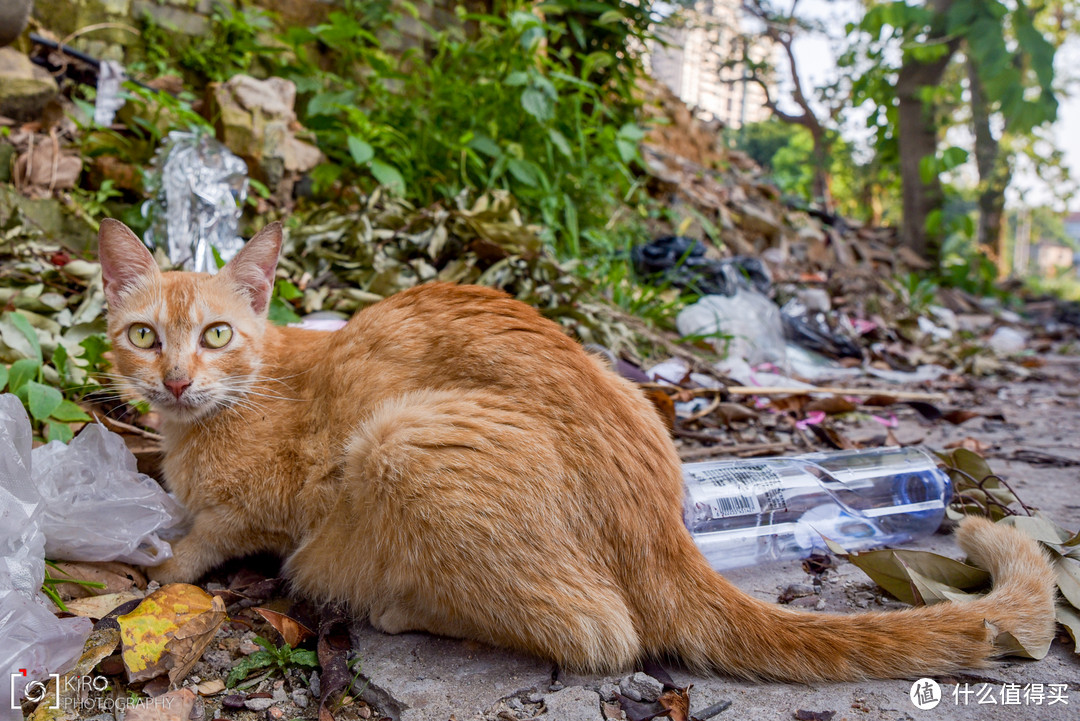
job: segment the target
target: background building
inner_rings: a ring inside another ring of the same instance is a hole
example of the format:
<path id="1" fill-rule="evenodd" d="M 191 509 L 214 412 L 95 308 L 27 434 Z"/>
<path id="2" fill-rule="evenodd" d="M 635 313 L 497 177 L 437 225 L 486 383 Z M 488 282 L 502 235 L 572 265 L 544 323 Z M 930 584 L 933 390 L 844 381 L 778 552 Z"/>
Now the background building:
<path id="1" fill-rule="evenodd" d="M 741 13 L 739 0 L 700 0 L 692 7 L 680 11 L 677 21 L 660 28 L 657 33 L 666 43 L 653 43 L 649 50 L 652 75 L 665 84 L 681 99 L 705 117 L 719 120 L 730 128 L 767 119 L 771 113 L 765 106 L 765 93 L 758 84 L 747 79 L 744 67 L 740 63 L 727 68 L 725 64 L 742 56 L 736 41 L 742 33 Z M 761 44 L 750 47 L 750 54 L 756 60 L 765 59 L 771 52 L 763 39 Z"/>

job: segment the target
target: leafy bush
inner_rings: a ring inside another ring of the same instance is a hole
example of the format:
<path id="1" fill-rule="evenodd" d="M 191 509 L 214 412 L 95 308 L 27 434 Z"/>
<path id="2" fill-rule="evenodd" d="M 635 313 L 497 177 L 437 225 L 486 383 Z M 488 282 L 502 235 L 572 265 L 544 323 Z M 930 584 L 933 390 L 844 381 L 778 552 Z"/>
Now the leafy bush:
<path id="1" fill-rule="evenodd" d="M 564 5 L 545 5 L 532 10 L 510 8 L 506 16 L 460 14 L 460 20 L 476 28 L 469 38 L 458 28 L 427 31 L 432 40 L 426 54 L 417 48 L 395 56 L 387 52 L 378 38 L 392 32 L 386 15 L 365 18 L 358 13 L 333 12 L 326 23 L 309 29 L 292 29 L 283 38 L 292 46 L 296 60 L 278 70 L 295 81 L 304 101 L 299 108 L 302 121 L 315 132 L 320 147 L 331 161 L 315 171 L 320 189 L 387 186 L 418 206 L 454 199 L 463 191 L 509 190 L 518 200 L 527 220 L 543 222 L 546 241 L 562 254 L 577 256 L 597 239 L 595 231 L 605 225 L 614 206 L 634 187 L 631 170 L 643 132 L 633 121 L 633 102 L 613 91 L 618 86 L 611 68 L 637 63 L 628 52 L 617 51 L 609 40 L 600 42 L 582 28 L 580 13 L 569 13 Z M 338 59 L 333 71 L 317 71 L 311 50 L 316 46 L 332 50 Z M 538 14 L 542 8 L 561 21 L 545 19 Z M 612 4 L 592 3 L 618 15 Z M 602 27 L 620 22 L 607 16 Z"/>

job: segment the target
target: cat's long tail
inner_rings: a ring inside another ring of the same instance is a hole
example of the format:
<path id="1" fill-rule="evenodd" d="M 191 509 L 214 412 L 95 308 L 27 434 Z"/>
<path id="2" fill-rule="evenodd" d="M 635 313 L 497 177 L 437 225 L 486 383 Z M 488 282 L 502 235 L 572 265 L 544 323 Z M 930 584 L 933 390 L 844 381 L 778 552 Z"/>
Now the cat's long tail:
<path id="1" fill-rule="evenodd" d="M 965 519 L 958 532 L 958 542 L 976 564 L 990 571 L 995 585 L 989 596 L 970 602 L 948 602 L 900 611 L 839 615 L 795 611 L 752 598 L 730 584 L 709 567 L 700 553 L 684 560 L 694 585 L 679 589 L 678 609 L 667 628 L 669 646 L 649 649 L 655 654 L 676 654 L 692 667 L 748 677 L 806 682 L 881 677 L 900 678 L 951 673 L 961 669 L 984 667 L 999 653 L 992 642 L 999 633 L 1008 632 L 1028 649 L 1049 643 L 1054 634 L 1055 573 L 1035 541 L 1015 529 L 978 518 Z"/>

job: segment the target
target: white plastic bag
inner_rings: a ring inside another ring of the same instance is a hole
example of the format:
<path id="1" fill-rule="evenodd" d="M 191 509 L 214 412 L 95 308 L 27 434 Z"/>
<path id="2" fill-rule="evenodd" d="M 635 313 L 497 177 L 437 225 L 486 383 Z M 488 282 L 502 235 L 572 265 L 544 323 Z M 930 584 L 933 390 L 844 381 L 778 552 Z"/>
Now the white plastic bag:
<path id="1" fill-rule="evenodd" d="M 48 558 L 81 561 L 118 561 L 140 565 L 156 565 L 171 557 L 171 548 L 156 534 L 159 530 L 172 526 L 183 514 L 180 505 L 151 478 L 138 472 L 136 461 L 121 437 L 98 425 L 88 425 L 67 445 L 56 440 L 32 451 L 32 476 L 45 502 L 42 524 L 45 537 L 45 553 Z"/>
<path id="2" fill-rule="evenodd" d="M 45 538 L 41 528 L 44 504 L 31 477 L 31 431 L 29 419 L 21 403 L 13 394 L 0 395 L 0 721 L 22 719 L 17 703 L 29 682 L 47 679 L 49 673 L 67 670 L 79 656 L 93 624 L 86 618 L 58 619 L 48 608 L 48 602 L 39 591 L 44 579 Z"/>
<path id="3" fill-rule="evenodd" d="M 769 361 L 783 367 L 786 359 L 786 346 L 780 309 L 766 296 L 752 288 L 740 287 L 733 296 L 708 295 L 682 310 L 677 317 L 676 324 L 681 336 L 702 335 L 723 356 L 730 362 L 742 361 L 752 366 Z"/>
<path id="4" fill-rule="evenodd" d="M 17 703 L 29 683 L 69 669 L 80 654 L 93 624 L 85 618 L 58 619 L 40 590 L 45 574 L 45 559 L 96 561 L 116 560 L 151 566 L 172 557 L 170 547 L 158 534 L 180 520 L 183 508 L 152 479 L 137 472 L 135 459 L 120 437 L 95 424 L 87 427 L 68 445 L 56 442 L 32 450 L 31 424 L 20 400 L 10 393 L 0 395 L 0 689 L 0 721 L 21 718 Z"/>

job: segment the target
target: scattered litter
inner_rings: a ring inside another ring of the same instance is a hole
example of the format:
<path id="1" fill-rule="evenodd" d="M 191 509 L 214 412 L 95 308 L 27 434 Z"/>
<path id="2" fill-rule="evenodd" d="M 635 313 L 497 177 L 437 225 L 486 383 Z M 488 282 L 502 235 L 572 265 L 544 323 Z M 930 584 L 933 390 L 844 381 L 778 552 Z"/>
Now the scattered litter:
<path id="1" fill-rule="evenodd" d="M 993 351 L 1000 356 L 1008 356 L 1015 355 L 1023 351 L 1026 345 L 1027 337 L 1023 332 L 1017 330 L 1006 326 L 1002 326 L 997 329 L 989 339 L 988 344 Z"/>
<path id="2" fill-rule="evenodd" d="M 231 259 L 243 245 L 238 228 L 242 208 L 247 196 L 248 186 L 247 166 L 244 161 L 229 151 L 224 145 L 205 133 L 172 131 L 158 151 L 147 179 L 147 190 L 152 199 L 143 204 L 143 212 L 152 221 L 145 238 L 149 246 L 163 248 L 173 264 L 190 271 L 215 273 L 217 269 L 214 250 L 223 261 Z"/>

